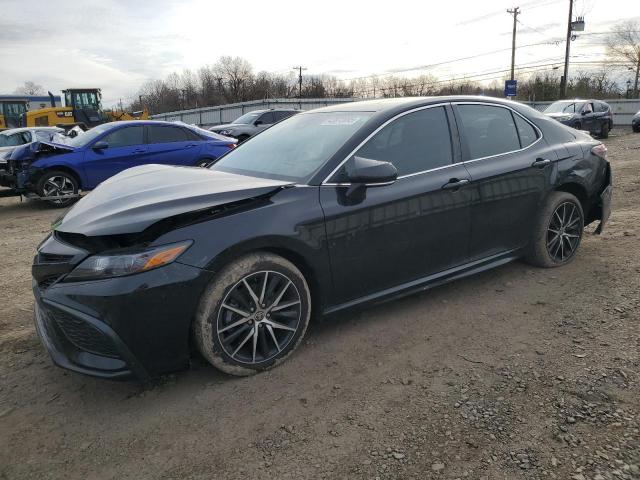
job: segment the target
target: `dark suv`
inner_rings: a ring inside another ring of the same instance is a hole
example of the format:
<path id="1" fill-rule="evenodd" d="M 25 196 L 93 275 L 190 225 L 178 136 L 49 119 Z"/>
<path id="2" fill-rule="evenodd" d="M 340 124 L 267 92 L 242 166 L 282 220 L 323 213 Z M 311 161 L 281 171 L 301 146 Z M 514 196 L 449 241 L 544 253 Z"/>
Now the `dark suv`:
<path id="1" fill-rule="evenodd" d="M 565 100 L 554 102 L 542 112 L 564 124 L 579 130 L 585 130 L 602 138 L 607 138 L 609 132 L 613 126 L 613 116 L 611 108 L 608 104 L 602 101 L 592 100 L 574 100 Z"/>
<path id="2" fill-rule="evenodd" d="M 239 142 L 243 142 L 250 137 L 264 130 L 272 125 L 293 115 L 299 113 L 299 110 L 291 109 L 272 109 L 268 110 L 257 110 L 244 114 L 230 124 L 219 125 L 208 129 L 211 131 L 223 135 L 236 138 Z"/>

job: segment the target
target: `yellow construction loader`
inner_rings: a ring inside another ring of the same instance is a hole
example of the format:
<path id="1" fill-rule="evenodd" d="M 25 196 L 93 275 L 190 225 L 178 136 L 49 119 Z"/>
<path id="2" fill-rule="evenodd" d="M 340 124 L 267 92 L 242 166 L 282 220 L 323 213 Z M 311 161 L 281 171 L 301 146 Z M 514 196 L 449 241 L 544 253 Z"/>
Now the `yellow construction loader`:
<path id="1" fill-rule="evenodd" d="M 78 126 L 85 129 L 107 122 L 125 120 L 144 120 L 149 118 L 148 110 L 129 112 L 114 110 L 103 110 L 101 100 L 101 90 L 96 88 L 87 88 L 85 89 L 71 89 L 63 90 L 65 107 L 56 107 L 52 97 L 51 107 L 43 108 L 25 112 L 21 117 L 21 126 L 31 127 L 40 126 L 56 126 L 68 129 Z"/>

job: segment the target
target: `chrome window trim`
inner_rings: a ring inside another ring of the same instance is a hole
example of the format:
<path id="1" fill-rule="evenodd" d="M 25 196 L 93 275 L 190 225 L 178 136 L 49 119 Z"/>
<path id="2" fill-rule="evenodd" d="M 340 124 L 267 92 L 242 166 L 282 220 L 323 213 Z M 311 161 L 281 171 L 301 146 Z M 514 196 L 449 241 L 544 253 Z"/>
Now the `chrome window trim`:
<path id="1" fill-rule="evenodd" d="M 325 185 L 330 186 L 347 186 L 352 184 L 350 183 L 329 183 L 328 180 L 367 142 L 382 129 L 395 120 L 411 113 L 431 108 L 441 107 L 445 107 L 451 102 L 443 102 L 414 108 L 398 114 L 385 122 L 377 128 L 369 135 L 348 154 L 345 159 L 340 162 L 325 178 L 321 184 L 321 186 Z M 398 177 L 397 179 L 405 178 L 409 176 L 420 174 L 434 169 L 421 172 L 416 172 Z M 456 163 L 452 163 L 451 165 L 446 165 L 442 167 L 437 167 L 438 169 L 456 165 Z"/>
<path id="2" fill-rule="evenodd" d="M 452 105 L 483 105 L 503 108 L 510 111 L 514 114 L 519 116 L 534 128 L 538 135 L 537 140 L 526 147 L 515 150 L 492 155 L 463 161 L 462 164 L 470 163 L 487 159 L 495 158 L 501 156 L 524 151 L 533 146 L 543 139 L 542 131 L 533 123 L 514 109 L 506 105 L 486 102 L 478 102 L 460 101 L 458 102 L 451 102 Z M 514 126 L 518 129 L 514 122 Z"/>
<path id="3" fill-rule="evenodd" d="M 532 122 L 514 109 L 506 105 L 496 103 L 467 101 L 445 102 L 419 107 L 401 113 L 388 120 L 381 125 L 358 145 L 323 181 L 320 186 L 350 186 L 352 183 L 331 183 L 327 181 L 367 142 L 376 134 L 390 123 L 403 116 L 414 112 L 430 108 L 443 107 L 447 105 L 483 105 L 503 108 L 522 118 L 526 122 L 534 128 L 538 136 L 537 140 L 526 147 L 520 149 L 488 156 L 453 163 L 439 167 L 400 176 L 396 179 L 398 180 L 427 173 L 451 167 L 511 154 L 527 150 L 543 139 L 542 131 Z M 382 184 L 374 184 L 379 186 L 388 185 L 395 182 L 389 182 Z"/>

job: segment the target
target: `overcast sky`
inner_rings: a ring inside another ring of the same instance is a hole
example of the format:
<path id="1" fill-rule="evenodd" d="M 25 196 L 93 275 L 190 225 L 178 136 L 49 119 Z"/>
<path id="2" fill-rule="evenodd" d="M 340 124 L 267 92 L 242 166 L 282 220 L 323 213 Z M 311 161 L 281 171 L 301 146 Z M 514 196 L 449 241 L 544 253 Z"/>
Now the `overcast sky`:
<path id="1" fill-rule="evenodd" d="M 505 10 L 519 5 L 521 9 L 518 40 L 520 46 L 547 42 L 565 37 L 569 0 L 450 0 L 446 1 L 422 0 L 365 1 L 327 0 L 249 0 L 230 2 L 207 0 L 138 0 L 0 0 L 0 93 L 11 93 L 26 80 L 32 80 L 57 94 L 65 87 L 83 86 L 102 87 L 105 107 L 131 98 L 145 80 L 163 77 L 171 72 L 213 63 L 222 55 L 240 56 L 249 60 L 256 70 L 286 73 L 295 65 L 305 65 L 308 73 L 330 73 L 342 78 L 349 78 L 425 66 L 503 49 L 493 54 L 399 74 L 410 76 L 428 72 L 446 78 L 507 69 L 510 65 L 511 17 Z M 603 35 L 593 34 L 606 31 L 618 21 L 633 18 L 640 19 L 640 0 L 576 0 L 574 12 L 585 17 L 587 34 L 572 43 L 572 61 L 583 62 L 603 59 Z M 563 61 L 564 44 L 550 44 L 519 48 L 516 55 L 516 65 L 531 66 Z M 576 64 L 574 70 L 588 67 Z"/>

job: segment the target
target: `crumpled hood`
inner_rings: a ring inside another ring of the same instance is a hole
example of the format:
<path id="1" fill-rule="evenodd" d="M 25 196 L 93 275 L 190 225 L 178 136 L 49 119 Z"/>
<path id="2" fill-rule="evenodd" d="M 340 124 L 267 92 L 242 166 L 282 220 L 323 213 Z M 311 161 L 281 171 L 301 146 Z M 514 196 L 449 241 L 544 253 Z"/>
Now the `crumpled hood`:
<path id="1" fill-rule="evenodd" d="M 19 146 L 14 147 L 8 158 L 12 160 L 21 161 L 32 161 L 42 154 L 61 154 L 73 152 L 77 149 L 71 146 L 52 142 L 40 141 L 36 141 Z"/>
<path id="2" fill-rule="evenodd" d="M 128 169 L 108 179 L 79 201 L 54 228 L 58 231 L 93 236 L 133 233 L 138 233 L 160 220 L 177 215 L 264 195 L 291 183 L 282 181 L 239 175 L 195 167 L 181 167 L 152 164 Z"/>

